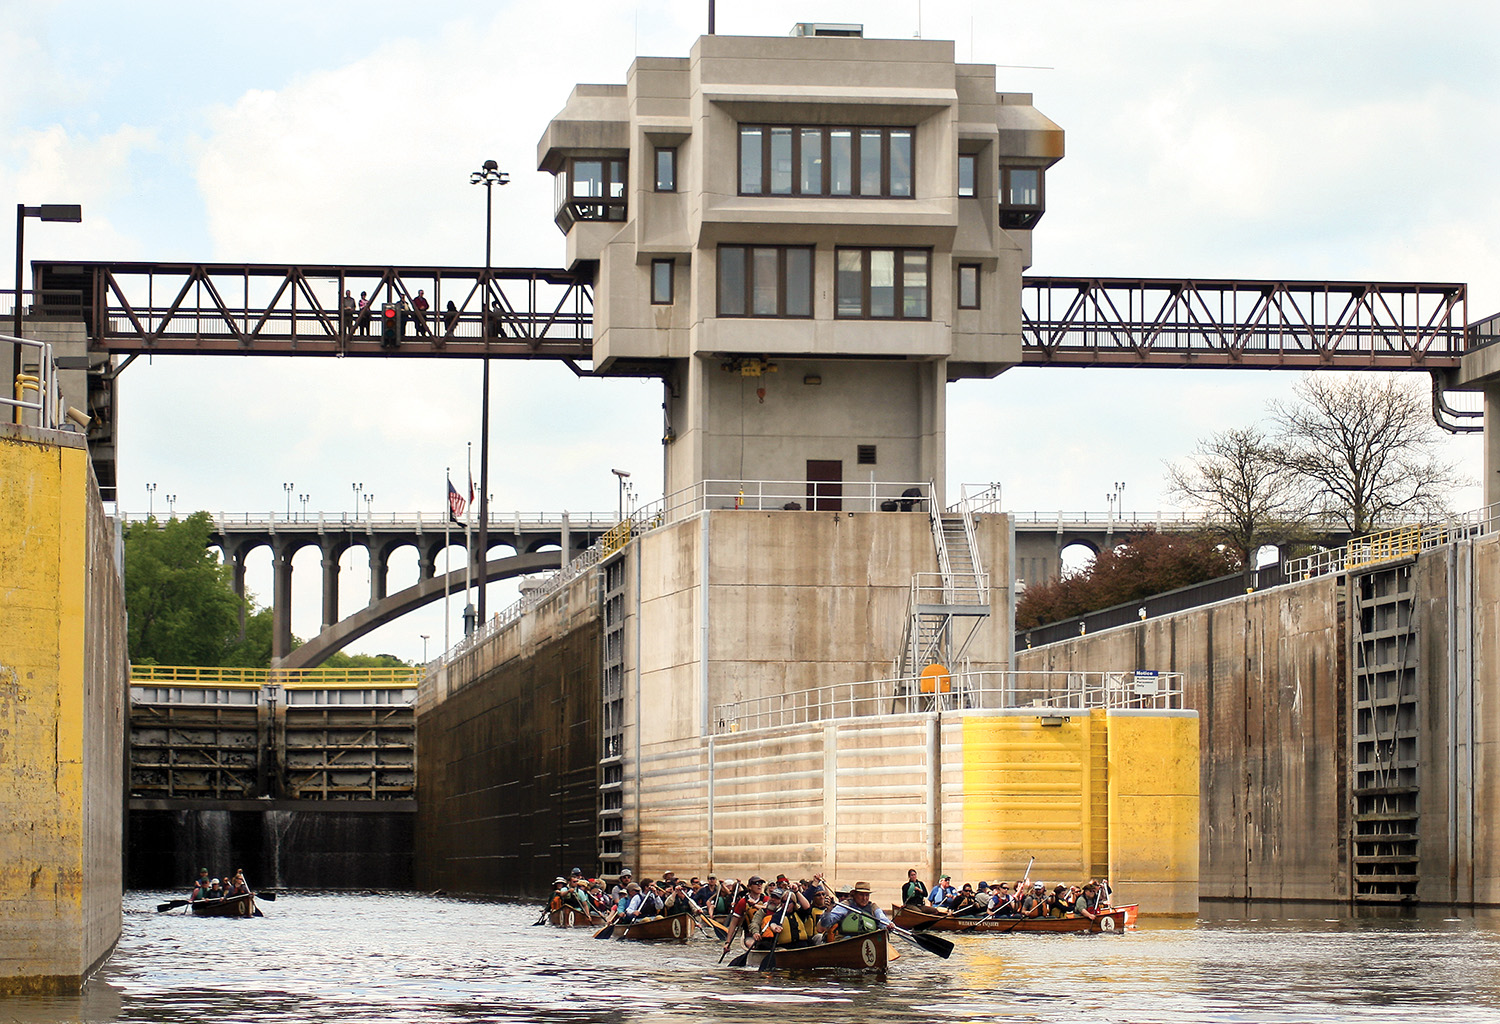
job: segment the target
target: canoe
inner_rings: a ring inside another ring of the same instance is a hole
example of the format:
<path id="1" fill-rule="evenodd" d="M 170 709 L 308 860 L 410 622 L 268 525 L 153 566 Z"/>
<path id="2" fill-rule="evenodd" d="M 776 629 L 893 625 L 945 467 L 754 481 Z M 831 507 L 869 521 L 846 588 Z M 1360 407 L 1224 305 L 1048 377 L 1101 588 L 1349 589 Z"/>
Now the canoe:
<path id="1" fill-rule="evenodd" d="M 694 927 L 694 917 L 686 912 L 667 916 L 650 918 L 625 926 L 616 925 L 611 936 L 616 939 L 686 941 L 691 937 Z"/>
<path id="2" fill-rule="evenodd" d="M 592 928 L 597 930 L 605 921 L 604 915 L 591 916 L 574 907 L 566 906 L 559 909 L 548 911 L 548 921 L 553 927 L 570 928 Z"/>
<path id="3" fill-rule="evenodd" d="M 1139 914 L 1138 903 L 1110 908 L 1124 912 L 1125 916 L 1124 921 L 1125 928 L 1136 928 Z"/>
<path id="4" fill-rule="evenodd" d="M 253 892 L 237 896 L 204 899 L 189 903 L 193 916 L 238 917 L 251 917 L 257 914 Z"/>
<path id="5" fill-rule="evenodd" d="M 792 948 L 782 947 L 776 950 L 775 969 L 794 971 L 820 969 L 839 969 L 884 974 L 887 968 L 888 958 L 888 933 L 882 930 L 864 934 L 839 938 L 832 942 Z M 769 951 L 752 950 L 747 954 L 746 967 L 756 970 Z"/>
<path id="6" fill-rule="evenodd" d="M 1045 933 L 1111 932 L 1123 931 L 1126 925 L 1127 911 L 1123 908 L 1116 908 L 1102 913 L 1094 920 L 1084 917 L 1045 917 L 1033 918 L 997 917 L 986 920 L 982 917 L 954 917 L 943 914 L 923 911 L 910 906 L 892 907 L 894 921 L 899 926 L 911 929 L 920 927 L 924 930 L 1006 934 L 1014 932 Z"/>

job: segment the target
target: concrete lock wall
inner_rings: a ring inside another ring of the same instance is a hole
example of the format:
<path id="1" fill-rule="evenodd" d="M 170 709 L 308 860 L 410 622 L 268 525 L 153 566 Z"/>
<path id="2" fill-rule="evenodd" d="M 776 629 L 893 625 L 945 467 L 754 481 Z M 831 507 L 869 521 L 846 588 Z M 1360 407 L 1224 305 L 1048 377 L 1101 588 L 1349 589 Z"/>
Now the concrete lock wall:
<path id="1" fill-rule="evenodd" d="M 595 862 L 600 660 L 601 639 L 595 576 L 586 574 L 422 683 L 417 705 L 417 812 L 415 872 L 419 888 L 521 895 L 546 892 L 556 873 Z"/>
<path id="2" fill-rule="evenodd" d="M 81 437 L 3 425 L 0 429 L 0 593 L 6 594 L 5 627 L 0 630 L 0 755 L 9 781 L 0 793 L 0 908 L 0 993 L 72 991 L 111 951 L 121 932 L 121 916 L 127 673 L 124 602 L 114 531 L 102 508 Z"/>
<path id="3" fill-rule="evenodd" d="M 1411 659 L 1415 680 L 1418 861 L 1415 898 L 1424 902 L 1500 904 L 1500 856 L 1496 855 L 1494 812 L 1500 803 L 1500 702 L 1493 693 L 1500 676 L 1500 538 L 1494 535 L 1441 546 L 1405 560 L 1365 567 L 1019 653 L 1018 668 L 1064 670 L 1139 668 L 1183 672 L 1187 705 L 1200 710 L 1202 895 L 1207 898 L 1339 900 L 1357 898 L 1353 883 L 1354 812 L 1352 663 L 1362 656 L 1382 670 Z M 1413 639 L 1360 651 L 1348 592 L 1364 572 L 1411 573 Z"/>

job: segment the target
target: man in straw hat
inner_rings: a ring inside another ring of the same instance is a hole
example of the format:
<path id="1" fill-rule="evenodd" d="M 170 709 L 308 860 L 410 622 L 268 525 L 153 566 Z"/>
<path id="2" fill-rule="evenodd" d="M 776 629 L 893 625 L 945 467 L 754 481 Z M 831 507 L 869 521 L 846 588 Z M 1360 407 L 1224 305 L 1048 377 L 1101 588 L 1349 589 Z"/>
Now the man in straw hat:
<path id="1" fill-rule="evenodd" d="M 825 930 L 836 926 L 840 935 L 855 935 L 877 930 L 881 928 L 892 929 L 895 923 L 872 901 L 872 889 L 868 882 L 856 882 L 850 893 L 850 902 L 839 902 L 822 916 L 819 926 Z"/>

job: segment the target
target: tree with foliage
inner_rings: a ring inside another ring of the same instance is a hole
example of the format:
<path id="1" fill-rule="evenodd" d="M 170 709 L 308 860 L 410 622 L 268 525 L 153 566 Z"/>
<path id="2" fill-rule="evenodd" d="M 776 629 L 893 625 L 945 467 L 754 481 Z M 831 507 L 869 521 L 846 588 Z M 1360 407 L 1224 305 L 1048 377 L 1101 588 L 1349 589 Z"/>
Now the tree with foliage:
<path id="1" fill-rule="evenodd" d="M 1275 441 L 1254 427 L 1230 428 L 1199 441 L 1193 453 L 1182 461 L 1166 464 L 1169 491 L 1205 513 L 1208 519 L 1207 535 L 1224 544 L 1244 567 L 1254 566 L 1255 551 L 1267 543 L 1282 543 L 1300 536 L 1313 507 L 1313 494 L 1303 478 L 1287 464 Z"/>
<path id="2" fill-rule="evenodd" d="M 1101 552 L 1087 568 L 1048 583 L 1028 586 L 1016 609 L 1016 629 L 1025 629 L 1085 614 L 1234 573 L 1242 566 L 1238 558 L 1199 533 L 1163 534 L 1149 531 L 1131 537 L 1119 547 Z"/>
<path id="3" fill-rule="evenodd" d="M 1275 450 L 1282 465 L 1299 475 L 1315 489 L 1318 510 L 1336 517 L 1355 535 L 1367 534 L 1376 524 L 1439 518 L 1449 513 L 1448 492 L 1464 483 L 1454 464 L 1441 458 L 1443 438 L 1432 419 L 1424 391 L 1394 374 L 1365 374 L 1342 376 L 1309 373 L 1296 385 L 1296 401 L 1269 403 L 1278 431 Z"/>
<path id="4" fill-rule="evenodd" d="M 234 592 L 229 571 L 207 547 L 212 528 L 207 512 L 197 512 L 185 518 L 161 522 L 154 518 L 130 525 L 125 534 L 125 596 L 129 622 L 128 651 L 133 663 L 196 666 L 223 665 L 226 654 L 239 643 L 240 600 Z"/>
<path id="5" fill-rule="evenodd" d="M 341 651 L 335 651 L 319 667 L 328 668 L 396 668 L 411 667 L 408 663 L 393 655 L 384 653 L 375 655 L 351 654 Z"/>

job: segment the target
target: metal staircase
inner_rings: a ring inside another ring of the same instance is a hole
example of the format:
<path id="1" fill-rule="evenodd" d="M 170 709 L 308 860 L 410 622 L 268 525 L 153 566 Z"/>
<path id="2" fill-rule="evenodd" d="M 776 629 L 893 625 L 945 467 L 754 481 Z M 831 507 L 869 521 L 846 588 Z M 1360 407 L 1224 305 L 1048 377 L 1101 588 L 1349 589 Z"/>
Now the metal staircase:
<path id="1" fill-rule="evenodd" d="M 939 568 L 939 573 L 916 573 L 912 579 L 905 633 L 895 674 L 909 693 L 912 680 L 926 665 L 937 663 L 956 670 L 981 622 L 990 614 L 988 574 L 983 569 L 978 553 L 973 517 L 966 502 L 960 504 L 956 512 L 943 512 L 935 503 L 929 502 L 929 515 Z"/>

